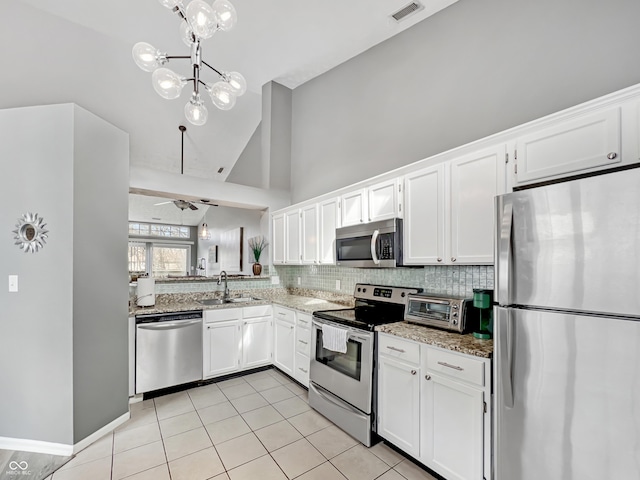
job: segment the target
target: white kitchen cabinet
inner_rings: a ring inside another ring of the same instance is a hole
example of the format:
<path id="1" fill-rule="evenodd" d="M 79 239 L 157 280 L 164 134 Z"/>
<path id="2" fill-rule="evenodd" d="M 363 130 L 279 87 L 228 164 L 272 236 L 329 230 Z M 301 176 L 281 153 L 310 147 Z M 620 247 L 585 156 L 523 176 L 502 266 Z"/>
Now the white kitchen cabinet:
<path id="1" fill-rule="evenodd" d="M 490 361 L 422 344 L 421 361 L 422 376 L 420 391 L 421 404 L 420 419 L 420 461 L 449 480 L 479 480 L 490 477 L 491 420 L 490 407 Z"/>
<path id="2" fill-rule="evenodd" d="M 401 217 L 401 182 L 397 179 L 393 179 L 367 187 L 367 208 L 368 212 L 367 221 L 371 222 L 384 220 Z"/>
<path id="3" fill-rule="evenodd" d="M 494 197 L 505 192 L 505 145 L 499 145 L 488 149 L 468 154 L 445 163 L 432 166 L 405 176 L 404 264 L 409 265 L 450 264 L 493 264 L 494 224 Z"/>
<path id="4" fill-rule="evenodd" d="M 381 349 L 378 366 L 378 434 L 417 459 L 420 453 L 419 449 L 420 427 L 419 419 L 420 409 L 420 366 L 403 362 L 383 354 Z"/>
<path id="5" fill-rule="evenodd" d="M 253 368 L 271 363 L 272 359 L 272 346 L 271 337 L 273 329 L 271 316 L 265 317 L 251 318 L 243 320 L 242 337 L 242 368 Z"/>
<path id="6" fill-rule="evenodd" d="M 407 175 L 404 177 L 405 200 L 404 225 L 404 264 L 409 265 L 444 264 L 445 222 L 445 164 L 439 164 Z"/>
<path id="7" fill-rule="evenodd" d="M 273 361 L 274 365 L 290 376 L 294 377 L 295 328 L 295 311 L 278 306 L 274 306 L 274 356 Z"/>
<path id="8" fill-rule="evenodd" d="M 318 263 L 318 208 L 317 204 L 313 204 L 301 208 L 301 226 L 300 230 L 301 234 L 300 242 L 302 250 L 301 255 L 301 260 L 303 264 L 313 264 Z"/>
<path id="9" fill-rule="evenodd" d="M 301 216 L 299 208 L 285 213 L 285 263 L 290 264 L 300 264 L 302 259 L 301 252 L 301 220 Z"/>
<path id="10" fill-rule="evenodd" d="M 285 217 L 284 213 L 281 213 L 272 215 L 272 264 L 283 264 L 285 261 L 285 247 L 286 243 L 285 228 Z"/>
<path id="11" fill-rule="evenodd" d="M 311 334 L 312 318 L 309 314 L 297 311 L 295 313 L 296 318 L 295 339 L 296 339 L 295 346 L 294 378 L 307 388 L 309 384 L 309 374 L 311 346 Z"/>
<path id="12" fill-rule="evenodd" d="M 596 112 L 580 115 L 564 121 L 555 122 L 551 126 L 517 137 L 513 171 L 515 179 L 514 185 L 518 186 L 586 172 L 616 165 L 623 161 L 621 147 L 621 106 L 605 108 Z"/>
<path id="13" fill-rule="evenodd" d="M 204 326 L 203 366 L 204 378 L 209 378 L 236 371 L 240 368 L 241 350 L 241 324 L 239 318 L 238 320 L 222 321 L 207 323 Z"/>
<path id="14" fill-rule="evenodd" d="M 449 189 L 449 222 L 448 237 L 444 244 L 449 247 L 447 258 L 451 263 L 476 264 L 492 264 L 494 260 L 494 197 L 505 192 L 505 161 L 506 150 L 504 144 L 493 148 L 463 156 L 452 161 L 448 165 L 450 174 Z"/>
<path id="15" fill-rule="evenodd" d="M 365 222 L 367 210 L 367 200 L 366 189 L 360 189 L 341 195 L 341 225 L 342 227 L 360 224 Z"/>
<path id="16" fill-rule="evenodd" d="M 319 250 L 319 254 L 318 259 L 320 264 L 335 264 L 335 238 L 336 230 L 339 226 L 339 204 L 337 198 L 332 198 L 319 203 L 318 207 L 319 211 L 319 221 L 318 225 L 319 233 L 319 240 L 318 244 Z"/>

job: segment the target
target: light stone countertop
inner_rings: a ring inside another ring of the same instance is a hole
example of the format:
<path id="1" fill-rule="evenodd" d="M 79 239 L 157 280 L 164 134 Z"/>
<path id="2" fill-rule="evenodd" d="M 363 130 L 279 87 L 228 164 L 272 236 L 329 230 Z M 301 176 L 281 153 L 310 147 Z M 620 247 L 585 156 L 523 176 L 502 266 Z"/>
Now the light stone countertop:
<path id="1" fill-rule="evenodd" d="M 403 321 L 384 325 L 376 327 L 376 331 L 394 335 L 403 338 L 453 351 L 484 358 L 492 358 L 493 354 L 493 339 L 486 340 L 476 339 L 471 333 L 462 335 L 458 333 L 445 331 Z"/>
<path id="2" fill-rule="evenodd" d="M 136 315 L 179 312 L 193 310 L 208 310 L 249 307 L 250 306 L 274 304 L 308 313 L 312 313 L 318 310 L 332 310 L 349 308 L 353 307 L 353 296 L 335 294 L 328 292 L 294 288 L 295 289 L 260 289 L 237 291 L 232 291 L 230 297 L 235 298 L 241 296 L 260 299 L 245 302 L 216 305 L 203 305 L 197 300 L 219 298 L 221 297 L 216 292 L 206 293 L 160 294 L 156 295 L 156 305 L 148 307 L 139 307 L 134 305 L 130 307 L 130 316 Z"/>

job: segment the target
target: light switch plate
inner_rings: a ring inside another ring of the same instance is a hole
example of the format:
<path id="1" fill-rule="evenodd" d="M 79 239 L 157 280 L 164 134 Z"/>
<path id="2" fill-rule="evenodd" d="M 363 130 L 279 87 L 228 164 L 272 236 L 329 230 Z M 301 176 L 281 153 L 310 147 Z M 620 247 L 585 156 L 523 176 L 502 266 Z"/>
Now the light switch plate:
<path id="1" fill-rule="evenodd" d="M 301 277 L 297 277 L 297 285 L 301 285 Z"/>
<path id="2" fill-rule="evenodd" d="M 336 290 L 340 290 L 341 286 L 341 282 L 338 278 L 336 281 Z"/>
<path id="3" fill-rule="evenodd" d="M 9 275 L 8 281 L 9 285 L 9 292 L 18 292 L 18 275 Z"/>
<path id="4" fill-rule="evenodd" d="M 277 276 L 271 276 L 271 284 L 276 285 L 280 284 L 280 281 L 279 276 L 275 275 Z"/>

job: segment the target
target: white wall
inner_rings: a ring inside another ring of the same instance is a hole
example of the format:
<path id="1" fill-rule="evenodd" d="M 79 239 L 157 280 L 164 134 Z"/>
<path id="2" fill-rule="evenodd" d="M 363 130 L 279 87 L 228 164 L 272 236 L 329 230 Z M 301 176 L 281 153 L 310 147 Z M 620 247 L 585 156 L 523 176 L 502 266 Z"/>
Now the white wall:
<path id="1" fill-rule="evenodd" d="M 198 259 L 202 257 L 207 258 L 207 275 L 216 275 L 220 273 L 220 264 L 209 263 L 209 248 L 216 245 L 220 245 L 220 236 L 225 232 L 243 226 L 243 274 L 252 274 L 253 257 L 247 243 L 249 238 L 259 235 L 269 238 L 268 230 L 265 230 L 269 222 L 265 221 L 269 216 L 266 211 L 252 210 L 228 207 L 212 207 L 207 211 L 200 225 L 206 222 L 211 232 L 211 240 L 198 239 L 197 252 Z M 260 263 L 268 266 L 270 256 L 268 247 L 260 258 Z"/>
<path id="2" fill-rule="evenodd" d="M 0 289 L 0 438 L 8 442 L 20 440 L 72 445 L 126 413 L 128 408 L 127 362 L 127 288 L 126 279 L 128 138 L 125 134 L 72 104 L 0 110 L 0 159 L 3 173 L 0 177 L 0 222 L 7 236 L 0 244 L 0 279 L 12 274 L 19 276 L 19 292 L 9 294 L 6 287 Z M 44 217 L 49 236 L 43 249 L 35 254 L 23 253 L 8 236 L 19 218 L 28 211 Z"/>
<path id="3" fill-rule="evenodd" d="M 640 30 L 636 27 L 640 12 L 640 2 L 633 0 L 538 0 L 461 0 L 455 4 L 293 91 L 291 195 L 294 203 L 322 194 L 506 129 L 640 82 L 640 65 L 635 47 L 640 44 Z"/>

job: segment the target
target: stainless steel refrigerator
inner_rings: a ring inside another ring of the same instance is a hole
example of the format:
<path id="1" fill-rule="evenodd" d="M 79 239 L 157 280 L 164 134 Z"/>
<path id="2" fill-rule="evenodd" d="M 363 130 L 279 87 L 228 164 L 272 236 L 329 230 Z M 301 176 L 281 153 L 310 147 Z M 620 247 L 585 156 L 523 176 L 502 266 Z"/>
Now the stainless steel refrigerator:
<path id="1" fill-rule="evenodd" d="M 497 197 L 495 344 L 494 378 L 495 404 L 494 451 L 496 480 L 640 480 L 640 167 L 521 191 Z"/>

